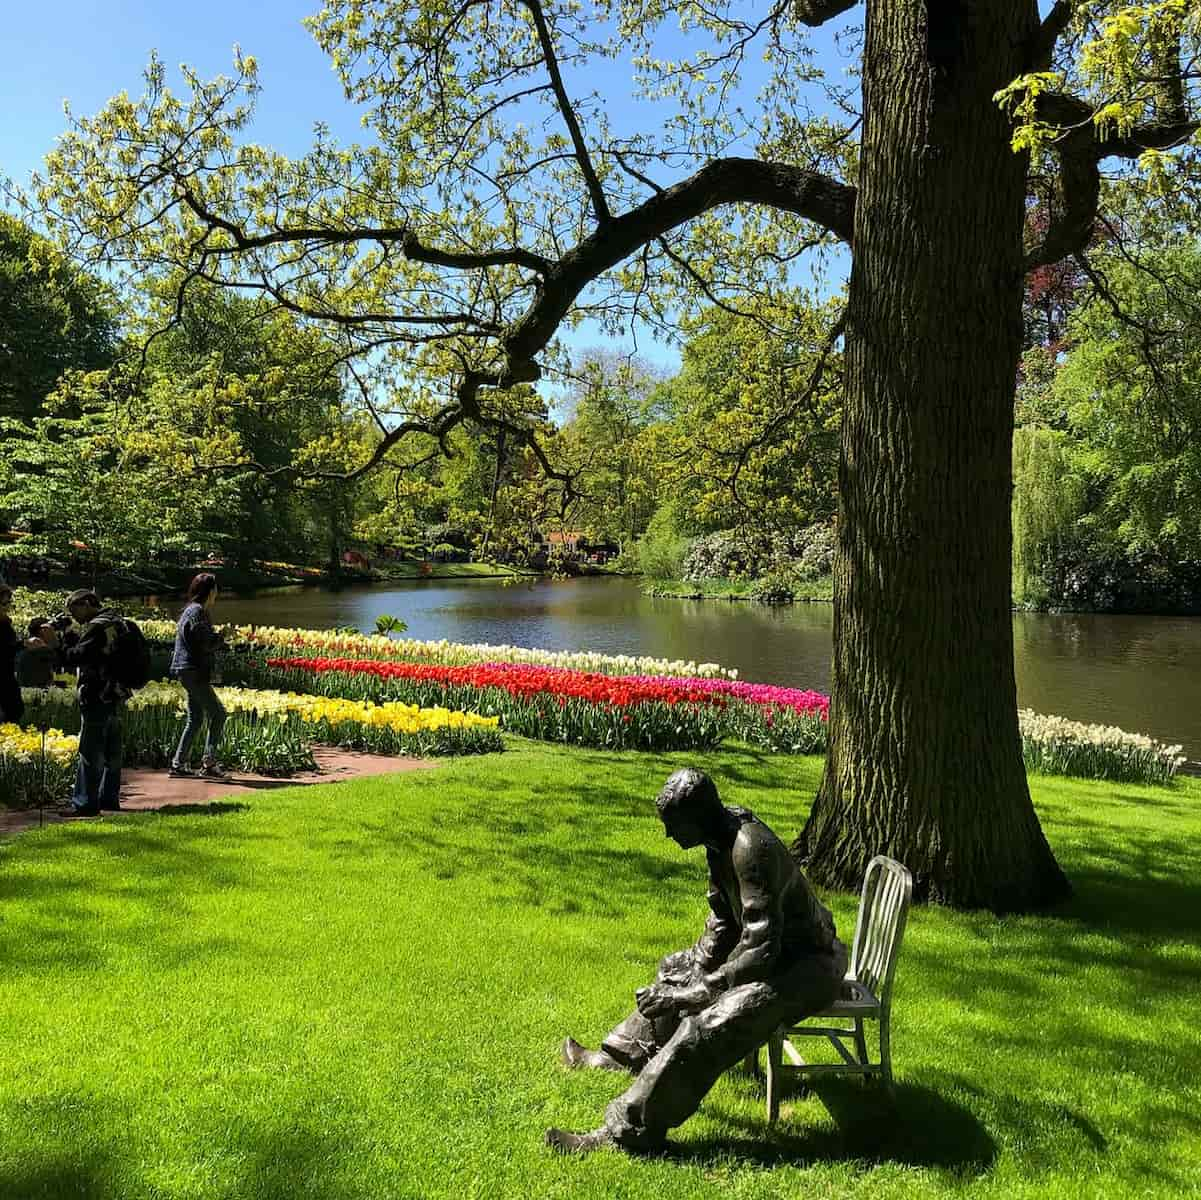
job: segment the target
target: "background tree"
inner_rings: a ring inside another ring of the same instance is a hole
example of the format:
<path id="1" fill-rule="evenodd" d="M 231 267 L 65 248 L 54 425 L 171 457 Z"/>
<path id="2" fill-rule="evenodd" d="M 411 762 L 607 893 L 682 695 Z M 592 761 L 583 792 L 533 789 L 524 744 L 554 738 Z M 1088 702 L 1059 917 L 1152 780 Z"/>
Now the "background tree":
<path id="1" fill-rule="evenodd" d="M 47 240 L 10 214 L 0 213 L 0 417 L 35 417 L 60 378 L 67 370 L 94 370 L 108 365 L 116 356 L 117 324 L 114 301 L 97 279 L 81 271 Z"/>
<path id="2" fill-rule="evenodd" d="M 593 541 L 612 541 L 624 549 L 643 532 L 655 508 L 656 482 L 645 434 L 657 415 L 661 415 L 662 398 L 657 389 L 664 374 L 637 358 L 612 351 L 592 350 L 576 358 L 573 378 L 563 405 L 566 413 L 558 439 L 558 457 L 578 480 L 579 495 L 562 519 L 573 528 L 585 532 Z"/>
<path id="3" fill-rule="evenodd" d="M 846 318 L 830 749 L 824 781 L 796 849 L 822 882 L 855 887 L 871 854 L 886 850 L 912 866 L 920 895 L 960 904 L 1019 910 L 1058 899 L 1068 890 L 1030 804 L 1018 743 L 1010 612 L 1010 481 L 1015 377 L 1023 338 L 1023 274 L 1085 247 L 1095 225 L 1103 161 L 1142 159 L 1159 187 L 1192 170 L 1198 27 L 1186 0 L 1120 6 L 1105 0 L 1058 0 L 1042 20 L 1036 0 L 866 0 L 859 118 L 811 120 L 803 86 L 818 74 L 798 30 L 854 9 L 853 0 L 792 0 L 673 4 L 697 49 L 680 61 L 656 53 L 664 4 L 329 0 L 310 25 L 370 122 L 377 144 L 342 150 L 324 132 L 302 162 L 239 142 L 256 88 L 254 60 L 239 58 L 236 78 L 206 83 L 190 75 L 187 101 L 172 96 L 155 61 L 142 100 L 117 99 L 62 138 L 40 191 L 49 225 L 78 249 L 136 273 L 175 263 L 182 281 L 257 288 L 297 315 L 336 328 L 346 354 L 389 363 L 406 390 L 393 394 L 386 431 L 356 471 L 366 471 L 408 439 L 437 448 L 456 427 L 507 429 L 572 496 L 572 486 L 508 394 L 560 364 L 552 338 L 565 320 L 669 322 L 673 303 L 783 286 L 798 251 L 837 239 L 853 248 Z M 575 88 L 592 62 L 630 53 L 640 91 L 666 111 L 660 133 L 615 131 L 599 98 Z M 1039 241 L 1023 244 L 1032 169 L 1039 182 L 1051 177 L 1056 212 Z M 743 60 L 763 54 L 768 71 L 749 122 L 736 79 Z M 855 102 L 835 89 L 835 113 Z"/>
<path id="4" fill-rule="evenodd" d="M 804 526 L 833 518 L 837 496 L 838 433 L 841 399 L 841 357 L 833 347 L 840 331 L 841 301 L 816 306 L 797 295 L 768 302 L 751 299 L 740 312 L 711 306 L 685 325 L 681 372 L 663 388 L 658 400 L 665 413 L 665 428 L 658 431 L 659 473 L 668 493 L 687 506 L 694 526 L 705 531 L 745 527 L 758 533 L 787 537 Z"/>
<path id="5" fill-rule="evenodd" d="M 210 287 L 193 288 L 187 302 L 148 347 L 145 377 L 152 380 L 194 380 L 203 391 L 187 409 L 194 414 L 203 411 L 205 388 L 223 395 L 224 411 L 238 440 L 239 457 L 223 463 L 219 455 L 206 455 L 204 468 L 234 477 L 237 500 L 227 511 L 213 544 L 244 565 L 269 554 L 298 556 L 306 561 L 324 554 L 335 573 L 355 519 L 354 487 L 335 487 L 316 478 L 298 487 L 294 468 L 316 472 L 319 463 L 337 463 L 331 470 L 344 471 L 348 461 L 348 444 L 361 448 L 368 430 L 354 420 L 353 396 L 346 389 L 336 346 L 318 330 L 305 326 L 259 296 L 238 295 Z M 170 295 L 169 284 L 159 286 L 143 323 L 161 320 L 163 297 Z"/>
<path id="6" fill-rule="evenodd" d="M 46 402 L 45 412 L 29 421 L 0 418 L 0 510 L 10 513 L 31 536 L 6 549 L 13 555 L 43 555 L 84 564 L 95 586 L 101 571 L 144 565 L 169 553 L 190 552 L 205 529 L 218 529 L 235 495 L 232 486 L 197 469 L 207 454 L 238 455 L 237 440 L 222 419 L 228 409 L 220 399 L 192 416 L 201 434 L 184 432 L 189 404 L 197 389 L 178 390 L 156 387 L 148 399 L 137 403 L 114 374 L 69 372 Z"/>

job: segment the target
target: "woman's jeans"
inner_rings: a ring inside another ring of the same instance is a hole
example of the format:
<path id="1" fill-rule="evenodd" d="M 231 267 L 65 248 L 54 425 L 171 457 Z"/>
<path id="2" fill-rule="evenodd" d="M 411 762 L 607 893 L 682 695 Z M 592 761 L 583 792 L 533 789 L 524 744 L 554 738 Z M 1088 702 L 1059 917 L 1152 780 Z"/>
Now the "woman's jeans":
<path id="1" fill-rule="evenodd" d="M 185 766 L 193 740 L 207 716 L 207 731 L 203 758 L 205 762 L 213 762 L 227 715 L 210 682 L 202 679 L 200 671 L 193 669 L 185 669 L 178 672 L 177 677 L 187 694 L 187 716 L 182 735 L 173 760 L 173 766 Z"/>

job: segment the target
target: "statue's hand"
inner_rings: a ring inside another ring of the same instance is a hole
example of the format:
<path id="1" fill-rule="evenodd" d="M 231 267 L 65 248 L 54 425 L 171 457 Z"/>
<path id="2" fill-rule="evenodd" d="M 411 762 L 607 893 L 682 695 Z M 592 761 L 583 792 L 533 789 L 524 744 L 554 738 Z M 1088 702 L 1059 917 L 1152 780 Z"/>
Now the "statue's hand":
<path id="1" fill-rule="evenodd" d="M 635 997 L 637 1006 L 642 1015 L 650 1019 L 669 1014 L 676 1010 L 674 999 L 678 989 L 671 988 L 656 984 L 638 989 Z"/>
<path id="2" fill-rule="evenodd" d="M 652 1019 L 664 1015 L 699 1011 L 707 1006 L 711 998 L 707 988 L 700 982 L 683 987 L 671 987 L 659 984 L 639 989 L 636 995 L 637 1008 L 645 1017 Z"/>
<path id="3" fill-rule="evenodd" d="M 696 982 L 684 987 L 675 989 L 673 995 L 673 1008 L 680 1013 L 693 1013 L 698 1012 L 708 1006 L 713 999 L 707 986 L 701 982 Z"/>

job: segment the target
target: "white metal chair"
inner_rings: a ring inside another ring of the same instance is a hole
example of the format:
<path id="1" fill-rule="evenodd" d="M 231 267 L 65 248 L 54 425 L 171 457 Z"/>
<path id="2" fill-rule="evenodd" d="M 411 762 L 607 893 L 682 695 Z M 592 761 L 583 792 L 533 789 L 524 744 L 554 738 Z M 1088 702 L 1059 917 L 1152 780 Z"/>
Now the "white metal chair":
<path id="1" fill-rule="evenodd" d="M 870 861 L 865 876 L 848 970 L 840 998 L 829 1008 L 806 1019 L 849 1019 L 854 1023 L 848 1026 L 798 1024 L 779 1026 L 767 1043 L 767 1099 L 769 1124 L 777 1120 L 785 1070 L 806 1076 L 844 1074 L 881 1078 L 890 1090 L 892 1086 L 890 1032 L 891 994 L 895 968 L 912 894 L 912 875 L 904 865 L 882 854 Z M 826 1036 L 843 1061 L 835 1063 L 811 1064 L 804 1061 L 792 1041 L 802 1036 Z M 879 1022 L 880 1061 L 870 1061 L 864 1029 L 865 1020 Z M 853 1049 L 846 1044 L 853 1039 Z"/>

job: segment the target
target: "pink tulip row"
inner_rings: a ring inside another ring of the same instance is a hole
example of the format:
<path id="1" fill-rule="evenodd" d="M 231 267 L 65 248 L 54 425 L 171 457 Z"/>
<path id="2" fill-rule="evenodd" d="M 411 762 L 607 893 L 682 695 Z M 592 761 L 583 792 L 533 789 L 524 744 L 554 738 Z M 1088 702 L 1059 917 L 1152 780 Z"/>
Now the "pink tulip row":
<path id="1" fill-rule="evenodd" d="M 766 707 L 787 708 L 801 714 L 816 715 L 828 720 L 829 697 L 816 691 L 724 679 L 671 676 L 640 675 L 623 677 L 624 682 L 637 685 L 677 687 L 687 689 L 693 693 L 699 692 L 727 696 Z M 549 673 L 560 669 L 556 668 L 543 668 Z"/>

